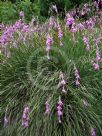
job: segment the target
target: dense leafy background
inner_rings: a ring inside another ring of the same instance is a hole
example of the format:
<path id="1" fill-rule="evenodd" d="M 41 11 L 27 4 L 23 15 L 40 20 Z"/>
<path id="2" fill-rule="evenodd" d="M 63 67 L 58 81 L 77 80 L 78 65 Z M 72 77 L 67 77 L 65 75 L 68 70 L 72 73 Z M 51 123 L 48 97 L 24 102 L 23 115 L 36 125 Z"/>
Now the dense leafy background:
<path id="1" fill-rule="evenodd" d="M 25 13 L 26 20 L 31 20 L 32 16 L 38 16 L 38 18 L 43 19 L 44 17 L 48 17 L 50 8 L 51 8 L 51 5 L 55 5 L 55 3 L 58 9 L 59 15 L 60 13 L 63 17 L 64 15 L 66 10 L 68 10 L 75 7 L 76 5 L 80 5 L 82 2 L 82 4 L 86 2 L 88 2 L 91 0 L 83 0 L 85 1 L 81 0 L 80 1 L 74 0 L 56 0 L 58 1 L 54 0 L 11 0 L 7 1 L 1 1 L 0 4 L 0 22 L 9 23 L 14 22 L 19 16 L 18 14 L 22 9 Z"/>

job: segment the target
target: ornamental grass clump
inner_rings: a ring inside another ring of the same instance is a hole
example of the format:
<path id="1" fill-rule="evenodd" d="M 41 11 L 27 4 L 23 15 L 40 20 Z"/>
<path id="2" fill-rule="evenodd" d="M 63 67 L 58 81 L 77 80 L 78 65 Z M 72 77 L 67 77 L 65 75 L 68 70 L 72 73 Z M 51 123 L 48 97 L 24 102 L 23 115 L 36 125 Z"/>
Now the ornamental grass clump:
<path id="1" fill-rule="evenodd" d="M 64 29 L 66 26 L 66 21 L 64 22 L 59 21 L 60 26 L 58 26 L 58 20 L 54 17 L 54 24 L 56 24 L 56 27 L 50 27 L 49 31 L 49 19 L 43 24 L 36 23 L 31 25 L 31 21 L 29 24 L 24 23 L 21 18 L 20 26 L 13 32 L 8 41 L 1 43 L 2 55 L 4 55 L 3 61 L 1 61 L 0 70 L 1 76 L 0 80 L 1 100 L 1 134 L 4 136 L 19 136 L 23 135 L 28 136 L 87 136 L 95 136 L 93 135 L 102 136 L 102 102 L 101 104 L 102 96 L 102 67 L 101 56 L 102 48 L 101 35 L 102 37 L 101 29 L 98 29 L 95 25 L 92 29 L 93 33 L 91 35 L 89 30 L 82 21 L 81 29 L 79 28 L 80 21 L 79 23 L 74 20 L 75 26 L 78 30 L 74 32 L 74 40 L 73 37 L 73 33 L 69 25 Z M 85 48 L 83 40 L 83 32 L 87 38 L 88 36 L 88 42 L 90 46 L 90 50 L 88 52 Z M 94 40 L 96 36 L 100 38 L 98 49 L 94 44 Z M 6 51 L 10 53 L 9 57 L 6 56 L 3 51 L 5 46 Z M 1 34 L 4 35 L 6 29 L 5 27 Z M 63 46 L 60 46 L 60 40 L 63 44 Z M 4 114 L 8 106 L 7 114 Z M 2 35 L 0 38 L 2 39 Z"/>

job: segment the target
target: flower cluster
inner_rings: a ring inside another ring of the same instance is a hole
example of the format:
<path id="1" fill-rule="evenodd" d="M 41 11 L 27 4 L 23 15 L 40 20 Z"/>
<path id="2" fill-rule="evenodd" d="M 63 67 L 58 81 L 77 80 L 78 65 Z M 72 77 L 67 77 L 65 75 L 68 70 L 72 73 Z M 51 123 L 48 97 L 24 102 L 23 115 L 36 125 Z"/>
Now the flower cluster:
<path id="1" fill-rule="evenodd" d="M 21 32 L 25 33 L 28 29 L 30 27 L 27 25 L 23 25 L 23 27 L 21 31 Z"/>
<path id="2" fill-rule="evenodd" d="M 4 117 L 4 127 L 7 127 L 9 121 L 6 114 Z"/>
<path id="3" fill-rule="evenodd" d="M 88 4 L 84 4 L 84 5 L 81 11 L 81 16 L 83 16 L 87 14 L 90 10 L 89 5 Z"/>
<path id="4" fill-rule="evenodd" d="M 24 12 L 22 11 L 20 11 L 19 16 L 22 17 L 24 16 Z"/>
<path id="5" fill-rule="evenodd" d="M 20 18 L 15 24 L 9 27 L 5 27 L 7 28 L 5 29 L 3 34 L 0 39 L 0 42 L 3 47 L 5 46 L 3 45 L 5 45 L 10 41 L 11 41 L 12 38 L 13 40 L 13 34 L 16 30 L 20 28 L 22 24 L 22 20 Z"/>
<path id="6" fill-rule="evenodd" d="M 59 99 L 57 109 L 57 114 L 59 123 L 61 123 L 61 117 L 63 114 L 62 109 L 63 103 L 61 99 L 61 97 L 59 97 Z"/>
<path id="7" fill-rule="evenodd" d="M 74 70 L 75 82 L 76 86 L 79 86 L 80 84 L 79 80 L 80 78 L 79 73 L 76 66 L 74 64 Z"/>
<path id="8" fill-rule="evenodd" d="M 49 30 L 51 30 L 53 28 L 54 24 L 54 18 L 50 17 L 49 22 Z"/>
<path id="9" fill-rule="evenodd" d="M 29 108 L 30 107 L 26 106 L 25 105 L 22 117 L 22 126 L 27 127 L 29 126 L 28 121 L 29 123 Z"/>
<path id="10" fill-rule="evenodd" d="M 67 20 L 66 22 L 66 26 L 70 27 L 71 30 L 71 27 L 74 22 L 74 18 L 68 13 L 66 16 Z"/>
<path id="11" fill-rule="evenodd" d="M 73 23 L 71 28 L 71 32 L 76 33 L 78 29 L 77 28 L 76 24 L 74 23 Z"/>
<path id="12" fill-rule="evenodd" d="M 50 114 L 50 110 L 49 99 L 47 99 L 47 101 L 45 103 L 45 114 L 49 115 Z"/>
<path id="13" fill-rule="evenodd" d="M 84 43 L 86 46 L 86 50 L 89 51 L 90 49 L 90 47 L 88 39 L 84 33 L 81 35 L 83 35 L 83 39 Z"/>
<path id="14" fill-rule="evenodd" d="M 94 1 L 94 6 L 97 12 L 99 9 L 99 2 L 98 1 Z"/>
<path id="15" fill-rule="evenodd" d="M 93 18 L 90 19 L 86 21 L 86 25 L 88 29 L 92 29 L 93 28 L 95 24 L 93 20 L 91 19 Z"/>
<path id="16" fill-rule="evenodd" d="M 84 28 L 84 24 L 83 23 L 79 23 L 77 27 L 78 27 L 79 30 L 83 30 Z"/>
<path id="17" fill-rule="evenodd" d="M 60 46 L 63 46 L 62 40 L 62 36 L 63 36 L 61 28 L 59 24 L 59 22 L 57 26 L 58 26 L 58 37 L 60 40 Z"/>
<path id="18" fill-rule="evenodd" d="M 93 67 L 95 70 L 99 70 L 99 62 L 101 62 L 101 58 L 99 49 L 98 42 L 97 40 L 96 43 L 96 57 L 94 61 L 92 61 Z"/>
<path id="19" fill-rule="evenodd" d="M 50 45 L 51 47 L 52 39 L 49 34 L 48 34 L 46 38 L 46 46 L 47 58 L 50 59 L 49 52 L 51 48 Z"/>
<path id="20" fill-rule="evenodd" d="M 67 93 L 65 89 L 66 81 L 64 80 L 64 76 L 62 72 L 62 70 L 59 75 L 59 82 L 58 87 L 61 87 L 62 88 L 62 92 L 66 94 Z"/>
<path id="21" fill-rule="evenodd" d="M 93 67 L 95 70 L 99 70 L 99 63 L 97 62 L 91 62 L 93 63 Z"/>
<path id="22" fill-rule="evenodd" d="M 101 58 L 100 56 L 99 47 L 97 45 L 96 50 L 96 60 L 95 58 L 96 62 L 99 62 Z"/>
<path id="23" fill-rule="evenodd" d="M 93 127 L 91 130 L 91 136 L 96 136 L 95 129 Z"/>

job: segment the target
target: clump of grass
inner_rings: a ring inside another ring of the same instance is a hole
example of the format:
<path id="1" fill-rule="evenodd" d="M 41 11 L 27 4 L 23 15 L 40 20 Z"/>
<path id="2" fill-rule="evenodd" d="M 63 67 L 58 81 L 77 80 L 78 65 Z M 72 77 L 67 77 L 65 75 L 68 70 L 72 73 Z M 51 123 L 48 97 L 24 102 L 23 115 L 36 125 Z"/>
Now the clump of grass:
<path id="1" fill-rule="evenodd" d="M 95 71 L 90 63 L 92 58 L 95 54 L 94 49 L 89 52 L 85 51 L 85 46 L 82 40 L 82 37 L 80 32 L 77 33 L 76 38 L 79 40 L 73 42 L 72 37 L 69 32 L 64 32 L 63 39 L 62 38 L 63 43 L 63 47 L 59 47 L 59 43 L 54 43 L 57 45 L 51 45 L 50 60 L 47 59 L 45 51 L 44 41 L 42 42 L 38 40 L 34 39 L 29 42 L 26 42 L 27 46 L 23 45 L 23 43 L 19 43 L 18 48 L 11 49 L 11 57 L 1 64 L 0 68 L 1 70 L 1 76 L 0 80 L 1 84 L 1 118 L 2 118 L 1 133 L 4 136 L 12 136 L 16 135 L 19 136 L 23 135 L 27 136 L 31 135 L 32 136 L 75 136 L 86 136 L 84 135 L 91 136 L 91 128 L 94 127 L 97 135 L 98 136 L 102 134 L 101 126 L 102 128 L 102 119 L 101 115 L 102 111 L 102 102 L 101 104 L 102 96 L 101 88 L 102 84 L 102 64 L 100 63 L 100 71 Z M 29 105 L 30 110 L 30 114 L 29 127 L 27 128 L 22 127 L 21 124 L 23 109 L 25 104 Z M 66 88 L 67 94 L 63 94 L 58 86 L 59 80 L 59 74 L 61 70 L 64 73 L 66 82 Z M 58 122 L 57 115 L 57 104 L 60 95 L 63 102 L 63 114 L 61 119 L 63 123 L 59 124 Z M 76 65 L 80 76 L 80 86 L 76 88 L 74 81 L 74 65 Z M 45 102 L 49 96 L 50 112 L 49 116 L 45 116 Z M 5 114 L 5 110 L 9 121 L 7 127 L 3 127 L 3 121 Z M 29 46 L 34 45 L 35 46 Z"/>

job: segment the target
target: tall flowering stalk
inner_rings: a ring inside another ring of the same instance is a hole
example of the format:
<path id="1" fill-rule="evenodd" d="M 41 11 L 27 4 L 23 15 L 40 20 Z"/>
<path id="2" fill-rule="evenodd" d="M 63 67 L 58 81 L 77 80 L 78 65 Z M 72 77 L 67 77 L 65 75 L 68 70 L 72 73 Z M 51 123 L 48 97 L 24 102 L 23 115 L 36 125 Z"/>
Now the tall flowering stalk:
<path id="1" fill-rule="evenodd" d="M 4 127 L 7 127 L 9 122 L 7 115 L 7 108 L 5 113 L 4 120 Z"/>
<path id="2" fill-rule="evenodd" d="M 51 47 L 52 39 L 49 34 L 48 34 L 46 38 L 46 48 L 47 58 L 50 59 L 49 52 L 51 48 L 50 45 Z"/>
<path id="3" fill-rule="evenodd" d="M 50 109 L 49 100 L 48 97 L 45 103 L 45 114 L 49 115 L 50 113 Z"/>
<path id="4" fill-rule="evenodd" d="M 96 52 L 96 59 L 95 59 L 98 63 L 100 61 L 101 57 L 100 56 L 99 47 L 97 45 Z"/>
<path id="5" fill-rule="evenodd" d="M 49 23 L 49 30 L 51 30 L 53 28 L 54 24 L 54 19 L 51 17 L 50 16 Z"/>
<path id="6" fill-rule="evenodd" d="M 100 51 L 99 53 L 99 48 L 100 47 L 96 46 L 96 57 L 94 61 L 92 61 L 93 68 L 98 71 L 99 69 L 99 63 L 101 60 Z"/>
<path id="7" fill-rule="evenodd" d="M 93 128 L 91 128 L 91 136 L 96 136 L 95 129 Z"/>
<path id="8" fill-rule="evenodd" d="M 79 86 L 80 84 L 79 80 L 80 78 L 78 70 L 76 66 L 74 64 L 74 70 L 75 82 L 76 86 Z"/>
<path id="9" fill-rule="evenodd" d="M 84 43 L 86 46 L 86 50 L 89 51 L 90 49 L 90 47 L 88 39 L 84 33 L 81 35 L 83 35 L 83 39 Z"/>
<path id="10" fill-rule="evenodd" d="M 62 72 L 62 70 L 59 75 L 59 82 L 58 87 L 61 87 L 62 88 L 62 92 L 66 94 L 67 93 L 65 89 L 66 81 L 64 80 L 64 76 Z"/>
<path id="11" fill-rule="evenodd" d="M 58 105 L 57 108 L 57 112 L 58 122 L 61 123 L 61 117 L 63 114 L 62 110 L 63 104 L 62 99 L 61 101 L 61 97 L 59 97 Z"/>
<path id="12" fill-rule="evenodd" d="M 60 46 L 63 46 L 62 40 L 62 36 L 63 36 L 61 28 L 59 24 L 59 22 L 57 26 L 58 30 L 58 37 L 60 40 Z"/>
<path id="13" fill-rule="evenodd" d="M 22 117 L 22 126 L 27 127 L 29 126 L 28 122 L 29 124 L 29 107 L 26 105 L 24 108 L 23 114 Z"/>

